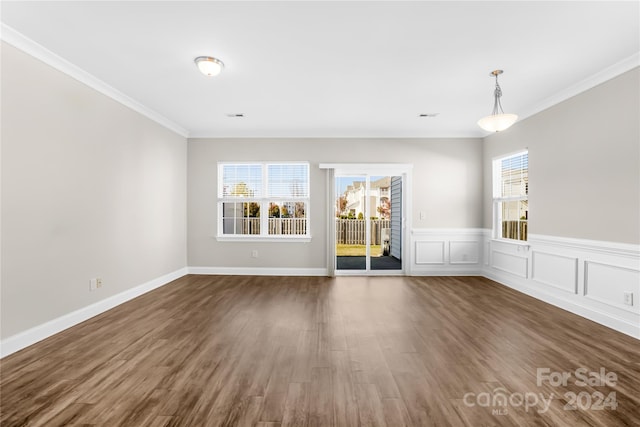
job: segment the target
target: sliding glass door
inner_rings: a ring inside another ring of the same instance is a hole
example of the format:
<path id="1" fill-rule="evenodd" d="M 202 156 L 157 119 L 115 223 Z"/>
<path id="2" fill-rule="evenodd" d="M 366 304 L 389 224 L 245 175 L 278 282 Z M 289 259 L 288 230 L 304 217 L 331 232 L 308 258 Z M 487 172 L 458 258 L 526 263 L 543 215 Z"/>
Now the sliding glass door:
<path id="1" fill-rule="evenodd" d="M 401 175 L 383 175 L 373 173 L 334 175 L 335 190 L 335 202 L 334 206 L 335 224 L 335 269 L 337 274 L 358 274 L 376 272 L 384 272 L 397 275 L 403 269 L 402 264 L 402 208 L 403 204 L 402 197 L 403 179 Z"/>

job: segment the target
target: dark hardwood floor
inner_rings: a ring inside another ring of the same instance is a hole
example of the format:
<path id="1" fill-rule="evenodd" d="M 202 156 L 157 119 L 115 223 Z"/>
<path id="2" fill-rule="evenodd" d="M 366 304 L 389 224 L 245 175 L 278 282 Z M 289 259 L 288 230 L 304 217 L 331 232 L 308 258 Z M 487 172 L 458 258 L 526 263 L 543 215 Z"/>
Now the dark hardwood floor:
<path id="1" fill-rule="evenodd" d="M 640 426 L 640 345 L 639 341 L 486 280 L 473 277 L 347 277 L 335 278 L 200 276 L 187 276 L 1 360 L 1 426 L 51 426 L 86 425 L 115 426 L 439 426 Z M 608 373 L 609 385 L 580 385 L 581 369 Z M 562 372 L 571 373 L 564 386 L 549 382 Z M 538 369 L 548 376 L 538 385 Z M 566 405 L 575 404 L 577 410 L 569 410 Z"/>

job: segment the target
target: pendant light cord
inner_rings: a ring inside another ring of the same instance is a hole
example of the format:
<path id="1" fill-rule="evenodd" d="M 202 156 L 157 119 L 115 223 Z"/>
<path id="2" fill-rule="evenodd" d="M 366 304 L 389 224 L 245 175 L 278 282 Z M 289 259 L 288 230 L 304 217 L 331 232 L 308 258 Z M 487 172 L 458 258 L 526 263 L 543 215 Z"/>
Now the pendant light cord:
<path id="1" fill-rule="evenodd" d="M 496 74 L 495 76 L 496 80 L 496 84 L 494 92 L 494 105 L 492 115 L 504 114 L 504 112 L 502 108 L 500 98 L 502 95 L 502 91 L 500 85 L 499 87 L 498 79 L 498 75 Z"/>

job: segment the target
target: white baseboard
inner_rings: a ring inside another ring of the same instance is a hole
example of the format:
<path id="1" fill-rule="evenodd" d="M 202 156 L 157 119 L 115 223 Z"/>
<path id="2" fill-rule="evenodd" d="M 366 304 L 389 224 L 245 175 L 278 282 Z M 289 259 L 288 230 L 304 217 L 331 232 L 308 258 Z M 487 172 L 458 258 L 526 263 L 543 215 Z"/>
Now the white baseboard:
<path id="1" fill-rule="evenodd" d="M 327 276 L 328 273 L 326 268 L 283 268 L 257 267 L 188 267 L 188 274 L 215 275 L 237 275 L 260 276 Z"/>
<path id="2" fill-rule="evenodd" d="M 601 312 L 591 307 L 584 306 L 559 297 L 555 295 L 537 290 L 515 280 L 506 274 L 493 271 L 495 272 L 485 272 L 484 276 L 498 283 L 542 301 L 590 320 L 640 340 L 640 325 L 615 317 L 610 313 Z"/>
<path id="3" fill-rule="evenodd" d="M 411 244 L 419 251 L 411 255 L 411 269 L 406 275 L 414 276 L 481 275 L 518 291 L 636 338 L 640 340 L 640 285 L 636 279 L 640 274 L 640 246 L 632 245 L 532 235 L 529 242 L 520 245 L 490 240 L 488 231 L 480 229 L 450 230 L 413 230 Z M 290 276 L 327 276 L 327 268 L 185 267 L 10 337 L 0 342 L 0 357 L 4 357 L 181 277 L 188 274 L 217 275 Z M 633 306 L 625 306 L 619 301 L 621 292 L 633 292 Z"/>
<path id="4" fill-rule="evenodd" d="M 640 340 L 640 245 L 530 234 L 528 242 L 512 242 L 501 240 L 491 240 L 488 235 L 483 245 L 485 249 L 484 276 L 518 291 L 633 337 Z M 631 294 L 631 304 L 625 304 L 625 294 Z"/>
<path id="5" fill-rule="evenodd" d="M 188 274 L 187 268 L 185 267 L 152 280 L 120 293 L 47 322 L 7 338 L 0 342 L 0 357 L 4 357 L 9 355 L 80 323 L 130 300 Z"/>
<path id="6" fill-rule="evenodd" d="M 429 270 L 414 270 L 409 276 L 483 276 L 484 273 L 478 268 L 454 268 L 456 269 L 448 268 L 444 268 L 440 269 L 431 267 Z"/>

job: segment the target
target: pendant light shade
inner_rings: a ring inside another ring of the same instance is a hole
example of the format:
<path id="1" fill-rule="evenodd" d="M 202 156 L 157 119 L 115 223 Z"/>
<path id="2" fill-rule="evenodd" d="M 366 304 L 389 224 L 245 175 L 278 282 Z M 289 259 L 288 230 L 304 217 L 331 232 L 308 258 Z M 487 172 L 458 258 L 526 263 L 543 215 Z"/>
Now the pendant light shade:
<path id="1" fill-rule="evenodd" d="M 495 70 L 490 73 L 490 76 L 495 76 L 496 82 L 494 93 L 494 107 L 491 115 L 484 117 L 477 122 L 478 124 L 483 130 L 491 132 L 497 132 L 505 130 L 514 124 L 517 120 L 518 116 L 515 114 L 508 114 L 503 112 L 500 99 L 503 94 L 498 82 L 498 76 L 503 73 L 503 70 Z"/>
<path id="2" fill-rule="evenodd" d="M 502 131 L 508 128 L 514 124 L 517 120 L 518 116 L 515 114 L 508 114 L 504 113 L 502 114 L 494 114 L 484 117 L 477 122 L 480 127 L 485 130 L 491 132 L 497 132 Z"/>
<path id="3" fill-rule="evenodd" d="M 207 56 L 201 56 L 194 59 L 195 63 L 202 74 L 209 77 L 218 75 L 223 70 L 224 66 L 223 62 L 216 58 Z"/>

